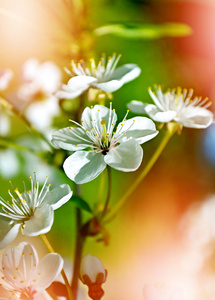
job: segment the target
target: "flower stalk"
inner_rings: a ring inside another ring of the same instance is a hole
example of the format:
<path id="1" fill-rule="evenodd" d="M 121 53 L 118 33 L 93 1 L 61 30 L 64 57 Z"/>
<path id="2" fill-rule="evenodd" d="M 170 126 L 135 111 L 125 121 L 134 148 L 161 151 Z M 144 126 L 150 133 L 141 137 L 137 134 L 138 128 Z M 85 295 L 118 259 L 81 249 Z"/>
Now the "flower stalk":
<path id="1" fill-rule="evenodd" d="M 61 274 L 65 283 L 67 290 L 69 298 L 69 300 L 74 300 L 74 299 L 70 285 L 66 275 L 63 269 L 62 268 Z M 45 234 L 41 234 L 40 236 L 47 248 L 50 253 L 55 253 L 55 252 L 52 246 L 47 238 Z"/>
<path id="2" fill-rule="evenodd" d="M 154 165 L 160 155 L 166 146 L 168 142 L 172 136 L 178 129 L 178 124 L 174 122 L 171 122 L 170 126 L 168 126 L 168 130 L 166 130 L 164 137 L 161 142 L 157 149 L 139 176 L 133 184 L 127 191 L 124 195 L 114 207 L 108 215 L 108 219 L 106 219 L 106 223 L 107 222 L 114 217 L 119 209 L 121 208 L 128 198 L 146 176 Z"/>

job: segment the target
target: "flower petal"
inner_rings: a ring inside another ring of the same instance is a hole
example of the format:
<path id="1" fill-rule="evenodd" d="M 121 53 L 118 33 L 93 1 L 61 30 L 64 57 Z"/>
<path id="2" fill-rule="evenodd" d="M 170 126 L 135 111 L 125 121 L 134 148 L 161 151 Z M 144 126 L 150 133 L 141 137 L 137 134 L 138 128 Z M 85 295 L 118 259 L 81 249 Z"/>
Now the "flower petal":
<path id="1" fill-rule="evenodd" d="M 33 286 L 35 286 L 37 290 L 45 290 L 55 279 L 59 274 L 61 271 L 63 267 L 63 260 L 59 254 L 55 253 L 50 253 L 45 256 L 39 261 L 38 266 L 36 272 L 37 275 L 35 283 L 33 283 Z"/>
<path id="2" fill-rule="evenodd" d="M 58 208 L 67 202 L 71 197 L 73 193 L 70 188 L 69 185 L 65 184 L 64 184 L 57 187 L 48 192 L 43 202 L 43 204 L 48 204 L 52 206 L 53 210 L 57 209 Z"/>
<path id="3" fill-rule="evenodd" d="M 115 91 L 117 90 L 124 84 L 123 81 L 117 80 L 111 80 L 106 82 L 100 83 L 93 83 L 92 86 L 97 88 L 105 92 L 110 92 L 110 93 Z"/>
<path id="4" fill-rule="evenodd" d="M 135 100 L 132 101 L 127 104 L 127 106 L 131 112 L 133 112 L 139 114 L 146 114 L 145 108 L 145 104 L 143 102 Z"/>
<path id="5" fill-rule="evenodd" d="M 69 89 L 67 85 L 61 84 L 59 89 L 58 89 L 54 95 L 58 98 L 63 99 L 73 99 L 77 97 L 83 93 L 83 92 L 87 90 L 89 86 L 86 86 L 82 88 L 78 88 L 75 90 L 71 90 L 73 91 L 69 90 Z"/>
<path id="6" fill-rule="evenodd" d="M 34 247 L 30 244 L 26 242 L 23 242 L 16 246 L 8 249 L 4 254 L 2 262 L 3 272 L 6 279 L 14 286 L 14 285 L 18 288 L 24 288 L 29 285 L 31 285 L 32 273 L 35 269 L 38 263 L 38 256 L 36 251 Z"/>
<path id="7" fill-rule="evenodd" d="M 145 107 L 145 112 L 154 120 L 158 122 L 168 122 L 172 121 L 175 117 L 177 113 L 178 112 L 170 110 L 164 111 L 162 111 L 154 105 L 150 104 L 146 104 Z"/>
<path id="8" fill-rule="evenodd" d="M 2 286 L 0 286 L 0 299 L 3 300 L 17 300 L 20 298 L 13 293 L 15 292 L 11 290 L 11 291 L 6 289 Z"/>
<path id="9" fill-rule="evenodd" d="M 31 236 L 37 236 L 41 234 L 47 233 L 51 229 L 53 222 L 54 218 L 54 214 L 53 209 L 50 205 L 46 204 L 43 205 L 37 208 L 34 214 L 29 220 L 25 222 L 25 226 L 22 232 L 23 232 L 24 235 Z"/>
<path id="10" fill-rule="evenodd" d="M 115 169 L 126 172 L 134 171 L 140 166 L 143 156 L 143 151 L 141 147 L 135 139 L 131 138 L 130 139 L 122 143 L 118 146 L 114 148 L 111 149 L 104 157 L 104 159 L 107 164 Z"/>
<path id="11" fill-rule="evenodd" d="M 119 139 L 119 142 L 129 138 L 131 137 L 135 139 L 139 144 L 141 144 L 155 137 L 158 133 L 155 126 L 154 122 L 148 118 L 144 117 L 137 117 L 130 119 L 120 123 L 118 126 L 116 133 L 116 136 L 123 134 L 123 135 L 121 139 Z M 124 135 L 125 132 L 126 135 Z"/>
<path id="12" fill-rule="evenodd" d="M 89 107 L 85 108 L 85 109 L 82 114 L 82 116 L 83 126 L 90 131 L 93 125 L 92 121 L 94 121 L 94 125 L 96 123 L 98 129 L 103 132 L 102 126 L 101 124 L 101 120 L 105 120 L 107 125 L 108 123 L 109 125 L 109 120 L 111 120 L 111 123 L 116 123 L 117 117 L 115 111 L 111 110 L 108 108 L 102 105 L 95 105 L 94 107 L 90 109 Z"/>
<path id="13" fill-rule="evenodd" d="M 79 75 L 80 76 L 75 76 L 69 79 L 69 80 L 67 84 L 70 91 L 74 91 L 78 89 L 89 87 L 89 85 L 97 81 L 98 80 L 94 77 L 93 76 Z"/>
<path id="14" fill-rule="evenodd" d="M 106 274 L 106 273 L 103 265 L 99 258 L 95 257 L 97 256 L 93 256 L 89 253 L 83 257 L 81 262 L 80 269 L 80 274 L 81 278 L 85 275 L 87 275 L 90 279 L 92 283 L 94 283 L 96 282 L 96 278 L 99 273 L 101 273 L 104 275 L 104 279 Z"/>
<path id="15" fill-rule="evenodd" d="M 100 153 L 91 152 L 83 151 L 77 151 L 66 159 L 63 166 L 65 172 L 68 177 L 76 183 L 79 184 L 85 183 L 90 181 L 94 179 L 105 169 L 106 165 L 104 161 L 104 156 Z"/>
<path id="16" fill-rule="evenodd" d="M 139 76 L 141 72 L 141 69 L 135 64 L 126 64 L 122 66 L 114 70 L 114 71 L 110 79 L 111 80 L 119 80 L 124 83 L 128 82 L 133 80 Z"/>
<path id="17" fill-rule="evenodd" d="M 2 249 L 12 242 L 16 237 L 18 234 L 19 230 L 21 226 L 21 224 L 12 222 L 8 222 L 6 221 L 0 220 L 0 249 Z"/>
<path id="18" fill-rule="evenodd" d="M 202 128 L 206 128 L 212 124 L 213 120 L 213 113 L 209 110 L 202 107 L 188 107 L 188 108 L 183 110 L 178 114 L 178 118 L 174 119 L 179 122 L 184 126 L 186 127 L 197 128 L 201 129 Z"/>
<path id="19" fill-rule="evenodd" d="M 89 138 L 84 130 L 85 129 L 73 127 L 68 127 L 55 131 L 52 137 L 52 138 L 51 142 L 56 146 L 66 150 L 74 151 L 86 148 L 87 147 L 91 146 L 92 142 Z"/>
<path id="20" fill-rule="evenodd" d="M 79 75 L 81 76 L 75 76 L 69 79 L 69 80 L 67 84 L 68 85 L 62 84 L 60 88 L 55 94 L 56 97 L 61 98 L 72 99 L 78 96 L 88 89 L 91 84 L 97 81 L 97 80 L 95 77 L 83 75 Z"/>

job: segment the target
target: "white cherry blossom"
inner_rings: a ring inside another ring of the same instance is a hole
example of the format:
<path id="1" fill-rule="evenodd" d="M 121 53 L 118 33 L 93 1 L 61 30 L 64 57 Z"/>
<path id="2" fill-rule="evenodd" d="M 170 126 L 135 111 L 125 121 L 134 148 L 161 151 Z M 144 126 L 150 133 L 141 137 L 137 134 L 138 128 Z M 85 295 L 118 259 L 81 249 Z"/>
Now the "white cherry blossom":
<path id="1" fill-rule="evenodd" d="M 13 193 L 8 189 L 8 193 L 11 199 L 10 201 L 6 201 L 0 195 L 0 202 L 1 206 L 0 213 L 0 249 L 5 247 L 15 239 L 20 229 L 21 229 L 23 235 L 32 236 L 36 236 L 49 232 L 52 226 L 54 218 L 54 210 L 58 208 L 68 201 L 72 197 L 72 192 L 69 186 L 65 184 L 50 190 L 50 184 L 47 184 L 48 176 L 41 190 L 39 192 L 39 183 L 36 179 L 35 172 L 32 179 L 30 175 L 31 185 L 30 190 L 26 190 L 25 181 L 24 184 L 24 190 L 21 194 L 17 188 L 13 189 Z"/>
<path id="2" fill-rule="evenodd" d="M 113 108 L 111 103 L 109 109 L 101 105 L 96 105 L 90 108 L 88 107 L 83 111 L 81 125 L 71 120 L 79 127 L 69 127 L 58 130 L 53 134 L 52 143 L 56 146 L 74 152 L 65 161 L 63 167 L 68 177 L 72 180 L 79 184 L 88 182 L 94 179 L 104 170 L 107 165 L 115 169 L 126 172 L 134 171 L 140 166 L 143 155 L 143 151 L 140 145 L 156 136 L 158 132 L 155 127 L 155 124 L 150 119 L 143 117 L 137 117 L 127 120 L 127 112 L 122 122 L 116 127 L 117 116 Z"/>
<path id="3" fill-rule="evenodd" d="M 3 283 L 0 287 L 0 299 L 5 300 L 16 300 L 20 299 L 39 300 L 45 299 L 46 294 L 45 290 L 55 279 L 61 271 L 63 267 L 63 260 L 59 254 L 55 253 L 50 253 L 45 256 L 39 261 L 37 253 L 34 247 L 28 243 L 24 242 L 12 248 L 7 249 L 3 256 L 2 263 L 2 269 L 0 270 L 2 274 Z"/>
<path id="4" fill-rule="evenodd" d="M 146 113 L 155 121 L 164 123 L 174 121 L 186 127 L 197 128 L 205 128 L 209 126 L 213 121 L 213 113 L 207 109 L 211 104 L 208 100 L 208 98 L 203 99 L 203 101 L 201 97 L 195 97 L 192 100 L 193 90 L 191 89 L 188 91 L 179 87 L 175 89 L 170 89 L 163 93 L 160 86 L 155 86 L 155 94 L 149 87 L 149 93 L 151 97 L 155 104 L 145 104 L 140 101 L 135 100 L 130 102 L 128 106 L 130 110 L 136 113 Z"/>
<path id="5" fill-rule="evenodd" d="M 141 69 L 137 65 L 133 64 L 126 64 L 116 69 L 117 64 L 121 56 L 121 55 L 116 56 L 114 53 L 111 58 L 110 56 L 106 62 L 105 56 L 102 56 L 97 66 L 94 59 L 90 60 L 89 66 L 86 66 L 86 64 L 82 59 L 77 65 L 73 60 L 71 63 L 71 71 L 66 68 L 66 71 L 71 77 L 66 85 L 62 84 L 60 88 L 56 93 L 57 98 L 61 98 L 72 99 L 80 95 L 85 91 L 91 87 L 96 88 L 107 93 L 111 93 L 119 89 L 123 85 L 139 76 Z"/>

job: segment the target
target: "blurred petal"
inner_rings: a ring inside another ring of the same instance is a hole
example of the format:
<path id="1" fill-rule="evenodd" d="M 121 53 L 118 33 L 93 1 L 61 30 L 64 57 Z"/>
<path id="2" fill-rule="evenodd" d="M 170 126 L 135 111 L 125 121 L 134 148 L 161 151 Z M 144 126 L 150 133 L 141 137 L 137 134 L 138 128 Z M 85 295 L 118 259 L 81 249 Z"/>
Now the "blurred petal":
<path id="1" fill-rule="evenodd" d="M 162 109 L 162 111 L 158 109 L 155 105 L 147 104 L 145 106 L 145 110 L 148 115 L 154 120 L 158 122 L 169 122 L 173 120 L 176 117 L 177 113 L 178 112 L 170 110 L 164 111 Z"/>
<path id="2" fill-rule="evenodd" d="M 143 102 L 135 100 L 131 101 L 131 102 L 127 104 L 127 106 L 131 112 L 133 112 L 139 114 L 146 114 L 145 107 L 146 103 L 145 105 Z"/>

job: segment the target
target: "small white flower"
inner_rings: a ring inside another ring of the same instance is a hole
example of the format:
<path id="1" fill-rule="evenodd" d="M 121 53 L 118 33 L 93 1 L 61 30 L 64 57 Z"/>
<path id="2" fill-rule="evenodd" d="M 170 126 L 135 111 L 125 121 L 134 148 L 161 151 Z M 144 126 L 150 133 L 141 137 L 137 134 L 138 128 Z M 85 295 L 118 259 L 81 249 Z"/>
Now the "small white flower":
<path id="1" fill-rule="evenodd" d="M 44 293 L 47 294 L 45 290 L 55 279 L 61 271 L 63 267 L 63 260 L 59 254 L 55 253 L 51 253 L 46 255 L 39 261 L 37 253 L 34 247 L 30 243 L 23 242 L 17 246 L 10 248 L 4 253 L 2 261 L 2 269 L 0 270 L 3 275 L 4 284 L 0 286 L 0 299 L 9 300 L 7 299 L 15 300 L 19 299 L 40 300 L 45 298 L 42 297 Z"/>
<path id="2" fill-rule="evenodd" d="M 61 84 L 61 90 L 57 91 L 56 96 L 60 98 L 72 99 L 80 95 L 89 88 L 93 87 L 103 91 L 111 93 L 119 89 L 123 85 L 139 76 L 141 69 L 137 65 L 133 64 L 127 64 L 120 67 L 116 69 L 116 66 L 121 56 L 119 54 L 116 58 L 116 54 L 113 54 L 113 56 L 108 58 L 107 64 L 104 56 L 102 56 L 100 61 L 96 67 L 94 58 L 90 60 L 90 65 L 86 66 L 84 62 L 82 61 L 76 65 L 73 60 L 71 64 L 72 69 L 71 72 L 67 69 L 65 69 L 68 74 L 72 77 L 65 86 L 65 84 Z"/>
<path id="3" fill-rule="evenodd" d="M 143 151 L 140 145 L 156 136 L 158 132 L 155 128 L 155 124 L 150 119 L 142 117 L 138 117 L 126 120 L 127 112 L 122 122 L 116 127 L 117 116 L 114 109 L 112 110 L 111 104 L 109 109 L 101 105 L 96 105 L 91 108 L 87 107 L 83 112 L 82 117 L 82 126 L 74 121 L 71 121 L 79 127 L 69 127 L 56 131 L 53 135 L 52 141 L 54 145 L 67 150 L 75 152 L 66 159 L 63 166 L 66 174 L 72 180 L 79 184 L 88 182 L 94 179 L 105 169 L 106 165 L 118 170 L 126 172 L 134 171 L 140 166 L 143 155 Z"/>
<path id="4" fill-rule="evenodd" d="M 0 91 L 1 91 L 5 90 L 8 86 L 13 76 L 13 72 L 9 69 L 4 69 L 6 70 L 0 70 Z"/>
<path id="5" fill-rule="evenodd" d="M 8 192 L 11 198 L 11 201 L 6 201 L 0 196 L 0 200 L 1 207 L 0 212 L 0 249 L 6 247 L 9 243 L 15 239 L 21 227 L 22 235 L 35 236 L 46 233 L 51 230 L 54 218 L 54 210 L 58 208 L 68 201 L 72 197 L 72 192 L 70 188 L 66 183 L 49 191 L 51 184 L 47 184 L 48 176 L 40 192 L 39 191 L 39 183 L 36 179 L 36 176 L 34 172 L 33 179 L 30 176 L 31 182 L 31 189 L 27 191 L 24 183 L 24 190 L 22 194 L 18 191 L 18 188 L 13 189 L 15 195 L 15 198 L 9 189 Z"/>
<path id="6" fill-rule="evenodd" d="M 209 126 L 213 121 L 213 113 L 207 109 L 211 104 L 208 100 L 208 98 L 203 99 L 203 101 L 201 97 L 195 97 L 192 100 L 193 90 L 191 89 L 188 91 L 179 87 L 176 89 L 169 90 L 165 93 L 163 93 L 160 86 L 155 87 L 156 93 L 152 92 L 151 88 L 149 88 L 149 93 L 155 104 L 144 104 L 139 101 L 131 101 L 128 105 L 130 110 L 136 113 L 145 113 L 149 115 L 153 120 L 164 123 L 174 121 L 186 127 L 197 128 L 205 128 Z"/>
<path id="7" fill-rule="evenodd" d="M 25 109 L 25 114 L 27 118 L 37 129 L 41 130 L 45 129 L 51 125 L 53 117 L 59 114 L 60 110 L 57 98 L 52 94 L 56 91 L 61 79 L 61 71 L 53 62 L 49 61 L 40 64 L 37 59 L 30 59 L 23 65 L 23 75 L 25 83 L 20 87 L 17 93 L 18 97 L 28 103 Z"/>
<path id="8" fill-rule="evenodd" d="M 18 91 L 18 95 L 21 100 L 28 101 L 37 100 L 37 98 L 43 99 L 51 96 L 56 90 L 59 83 L 61 79 L 61 71 L 53 62 L 49 61 L 40 64 L 37 59 L 30 59 L 23 65 L 23 78 L 25 82 Z"/>
<path id="9" fill-rule="evenodd" d="M 104 294 L 104 292 L 101 286 L 106 280 L 107 276 L 107 271 L 104 267 L 101 261 L 95 256 L 90 255 L 92 254 L 86 254 L 82 259 L 80 267 L 80 278 L 83 283 L 87 285 L 89 289 L 88 294 L 91 299 L 96 300 L 100 300 Z"/>
<path id="10" fill-rule="evenodd" d="M 144 294 L 143 300 L 183 300 L 184 298 L 183 293 L 181 289 L 178 289 L 172 290 L 166 287 L 164 287 L 158 288 L 150 284 L 146 284 L 144 287 L 143 292 L 143 296 Z"/>

